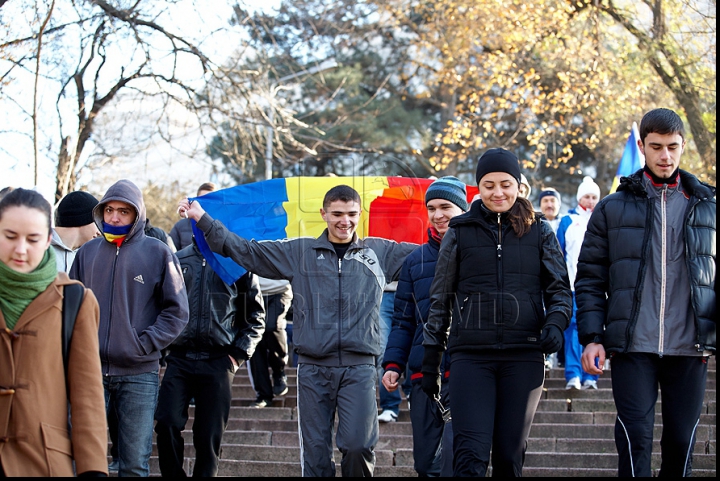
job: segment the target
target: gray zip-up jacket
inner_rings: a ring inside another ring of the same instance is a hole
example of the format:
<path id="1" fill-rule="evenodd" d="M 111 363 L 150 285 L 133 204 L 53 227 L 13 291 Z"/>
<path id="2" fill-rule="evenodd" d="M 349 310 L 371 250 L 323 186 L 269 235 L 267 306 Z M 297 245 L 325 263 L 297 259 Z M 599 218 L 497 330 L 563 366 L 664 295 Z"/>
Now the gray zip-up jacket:
<path id="1" fill-rule="evenodd" d="M 93 217 L 100 232 L 104 234 L 103 211 L 106 204 L 111 201 L 121 201 L 131 205 L 136 209 L 137 215 L 135 222 L 120 247 L 106 240 L 104 235 L 87 242 L 79 249 L 70 271 L 70 277 L 79 280 L 94 292 L 100 307 L 99 342 L 102 371 L 104 375 L 134 375 L 158 370 L 161 353 L 182 331 L 188 322 L 189 315 L 187 294 L 178 259 L 165 243 L 144 233 L 146 211 L 141 191 L 131 181 L 121 180 L 109 188 L 102 200 L 93 210 Z"/>
<path id="2" fill-rule="evenodd" d="M 398 279 L 403 260 L 418 245 L 371 237 L 359 240 L 356 234 L 350 247 L 342 259 L 338 258 L 325 230 L 318 238 L 307 237 L 277 241 L 259 241 L 247 240 L 231 232 L 220 222 L 205 214 L 196 225 L 204 232 L 209 246 L 213 251 L 230 258 L 253 273 L 271 279 L 288 279 L 293 288 L 293 343 L 300 362 L 328 366 L 348 366 L 362 364 L 375 364 L 375 358 L 381 354 L 383 346 L 379 331 L 379 310 L 382 293 L 387 283 Z"/>

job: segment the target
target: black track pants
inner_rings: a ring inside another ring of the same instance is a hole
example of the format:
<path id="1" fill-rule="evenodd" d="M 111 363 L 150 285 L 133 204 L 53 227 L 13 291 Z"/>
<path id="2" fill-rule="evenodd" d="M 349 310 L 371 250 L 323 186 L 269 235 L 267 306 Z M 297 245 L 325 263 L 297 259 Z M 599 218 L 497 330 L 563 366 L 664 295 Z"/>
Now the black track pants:
<path id="1" fill-rule="evenodd" d="M 611 358 L 611 368 L 613 395 L 618 414 L 615 426 L 615 440 L 619 458 L 618 477 L 639 476 L 648 477 L 652 476 L 651 464 L 655 410 L 659 387 L 661 395 L 663 427 L 661 441 L 662 460 L 659 476 L 681 477 L 690 475 L 696 431 L 703 403 L 707 377 L 707 359 L 702 357 L 664 356 L 646 353 L 614 354 Z"/>

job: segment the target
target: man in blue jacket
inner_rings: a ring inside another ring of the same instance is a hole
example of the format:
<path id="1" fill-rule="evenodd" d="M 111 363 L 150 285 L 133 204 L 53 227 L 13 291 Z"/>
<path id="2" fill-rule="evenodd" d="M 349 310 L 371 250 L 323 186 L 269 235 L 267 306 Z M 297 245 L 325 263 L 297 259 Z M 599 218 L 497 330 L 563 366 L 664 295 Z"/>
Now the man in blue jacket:
<path id="1" fill-rule="evenodd" d="M 615 442 L 619 457 L 618 476 L 652 476 L 651 465 L 655 411 L 659 387 L 662 398 L 661 476 L 682 477 L 690 475 L 696 428 L 702 410 L 707 377 L 707 359 L 716 350 L 716 210 L 715 189 L 679 167 L 686 141 L 682 119 L 672 110 L 660 108 L 645 113 L 640 124 L 638 146 L 645 156 L 645 167 L 628 177 L 621 178 L 617 192 L 599 202 L 590 219 L 580 253 L 575 283 L 579 340 L 585 347 L 582 356 L 582 369 L 591 374 L 602 374 L 606 355 L 610 357 L 613 394 L 616 407 Z"/>
<path id="2" fill-rule="evenodd" d="M 188 322 L 188 301 L 185 287 L 177 258 L 166 244 L 145 234 L 146 210 L 141 190 L 129 180 L 120 180 L 110 187 L 100 202 L 93 210 L 93 218 L 102 235 L 83 245 L 78 252 L 69 274 L 71 278 L 79 280 L 94 292 L 100 307 L 99 342 L 106 406 L 110 403 L 115 406 L 118 422 L 119 476 L 148 476 L 152 447 L 153 417 L 157 402 L 161 351 L 175 339 Z"/>
<path id="3" fill-rule="evenodd" d="M 410 254 L 403 264 L 396 292 L 392 328 L 382 364 L 385 370 L 382 381 L 388 392 L 397 391 L 400 375 L 408 370 L 412 385 L 410 397 L 412 403 L 410 414 L 413 431 L 413 445 L 414 467 L 420 477 L 435 476 L 449 477 L 453 475 L 452 429 L 450 423 L 445 423 L 435 401 L 422 390 L 423 328 L 428 316 L 430 305 L 430 287 L 435 275 L 435 268 L 442 238 L 448 229 L 450 219 L 468 210 L 466 185 L 454 176 L 447 176 L 437 180 L 428 187 L 425 197 L 430 226 L 428 230 L 428 241 Z M 449 407 L 449 355 L 444 355 L 441 365 L 441 401 L 444 407 Z"/>

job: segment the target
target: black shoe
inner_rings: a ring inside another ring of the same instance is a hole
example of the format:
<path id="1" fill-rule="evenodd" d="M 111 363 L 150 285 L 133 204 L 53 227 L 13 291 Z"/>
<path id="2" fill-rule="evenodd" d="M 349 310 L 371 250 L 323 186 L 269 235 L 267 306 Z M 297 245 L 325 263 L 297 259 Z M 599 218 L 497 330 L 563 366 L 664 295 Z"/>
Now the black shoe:
<path id="1" fill-rule="evenodd" d="M 256 401 L 250 404 L 250 407 L 255 408 L 264 408 L 270 405 L 271 403 L 272 402 L 264 399 L 257 399 Z"/>
<path id="2" fill-rule="evenodd" d="M 273 392 L 275 396 L 282 396 L 288 392 L 287 377 L 283 370 L 278 374 L 273 374 Z"/>

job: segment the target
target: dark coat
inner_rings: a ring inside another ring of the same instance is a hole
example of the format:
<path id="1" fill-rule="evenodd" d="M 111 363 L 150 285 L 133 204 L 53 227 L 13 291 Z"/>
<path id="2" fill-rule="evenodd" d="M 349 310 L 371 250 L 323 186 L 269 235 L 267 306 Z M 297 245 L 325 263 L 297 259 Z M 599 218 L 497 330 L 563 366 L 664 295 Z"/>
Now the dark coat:
<path id="1" fill-rule="evenodd" d="M 442 351 L 447 348 L 451 355 L 459 351 L 480 351 L 514 349 L 541 350 L 540 342 L 541 330 L 548 325 L 555 325 L 562 331 L 567 327 L 572 309 L 572 295 L 569 284 L 566 265 L 555 234 L 549 224 L 538 219 L 532 225 L 529 233 L 521 237 L 516 236 L 505 213 L 497 214 L 489 211 L 479 201 L 472 204 L 470 212 L 453 218 L 442 242 L 431 292 L 431 306 L 429 319 L 425 327 L 425 345 Z"/>
<path id="2" fill-rule="evenodd" d="M 576 284 L 578 330 L 580 342 L 584 345 L 592 342 L 601 343 L 607 352 L 626 352 L 632 341 L 632 335 L 639 310 L 649 255 L 649 246 L 652 230 L 653 210 L 642 182 L 643 171 L 641 170 L 628 177 L 622 178 L 617 192 L 602 199 L 597 205 L 589 222 L 579 259 Z M 680 180 L 690 200 L 684 226 L 685 254 L 691 290 L 691 306 L 698 335 L 695 347 L 698 351 L 709 350 L 714 352 L 716 347 L 716 211 L 715 188 L 702 182 L 687 172 L 680 170 Z"/>
<path id="3" fill-rule="evenodd" d="M 194 243 L 176 253 L 180 264 L 187 290 L 190 314 L 187 326 L 170 346 L 171 354 L 180 356 L 187 355 L 200 356 L 205 355 L 209 358 L 221 357 L 230 354 L 236 359 L 246 360 L 251 357 L 257 344 L 261 340 L 265 326 L 265 311 L 263 297 L 257 276 L 248 272 L 232 285 L 227 284 L 213 271 Z"/>

